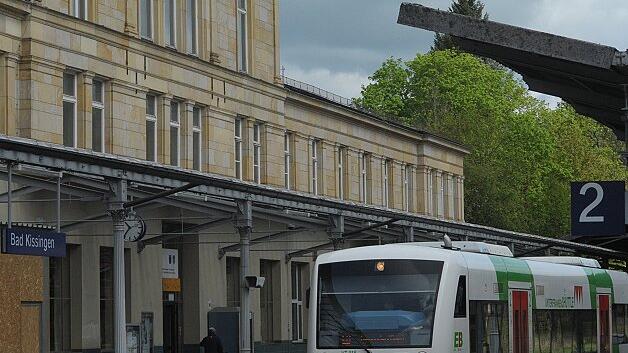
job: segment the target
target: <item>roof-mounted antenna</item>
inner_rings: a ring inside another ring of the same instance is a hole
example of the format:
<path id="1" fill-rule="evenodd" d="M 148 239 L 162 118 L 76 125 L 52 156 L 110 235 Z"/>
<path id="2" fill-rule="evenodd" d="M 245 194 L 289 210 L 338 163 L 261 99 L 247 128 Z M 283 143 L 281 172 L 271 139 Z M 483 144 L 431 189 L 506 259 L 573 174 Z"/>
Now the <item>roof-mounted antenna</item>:
<path id="1" fill-rule="evenodd" d="M 443 237 L 443 248 L 448 249 L 453 249 L 453 246 L 451 238 L 446 234 L 444 234 Z"/>

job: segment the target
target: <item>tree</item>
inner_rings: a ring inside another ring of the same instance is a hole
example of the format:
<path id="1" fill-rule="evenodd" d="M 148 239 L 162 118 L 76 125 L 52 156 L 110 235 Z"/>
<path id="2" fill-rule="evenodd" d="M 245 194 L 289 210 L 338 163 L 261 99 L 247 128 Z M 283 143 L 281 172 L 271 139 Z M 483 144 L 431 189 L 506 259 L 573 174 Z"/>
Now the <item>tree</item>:
<path id="1" fill-rule="evenodd" d="M 570 199 L 569 186 L 571 181 L 595 179 L 608 180 L 613 179 L 626 180 L 627 174 L 618 154 L 622 146 L 609 129 L 586 117 L 577 114 L 570 106 L 563 104 L 552 110 L 543 102 L 531 96 L 526 88 L 508 71 L 497 69 L 470 54 L 446 50 L 419 55 L 407 62 L 390 58 L 370 77 L 372 83 L 362 88 L 362 97 L 355 99 L 356 104 L 407 124 L 453 139 L 469 147 L 471 153 L 465 160 L 465 200 L 466 219 L 472 222 L 501 228 L 552 236 L 563 236 L 569 233 L 570 215 L 569 205 Z"/>
<path id="2" fill-rule="evenodd" d="M 485 5 L 480 1 L 476 0 L 457 0 L 450 6 L 449 11 L 453 13 L 469 16 L 474 18 L 488 20 L 488 14 L 483 13 Z M 433 51 L 452 49 L 456 49 L 456 44 L 452 37 L 447 35 L 436 33 L 434 40 L 434 44 L 431 49 Z"/>

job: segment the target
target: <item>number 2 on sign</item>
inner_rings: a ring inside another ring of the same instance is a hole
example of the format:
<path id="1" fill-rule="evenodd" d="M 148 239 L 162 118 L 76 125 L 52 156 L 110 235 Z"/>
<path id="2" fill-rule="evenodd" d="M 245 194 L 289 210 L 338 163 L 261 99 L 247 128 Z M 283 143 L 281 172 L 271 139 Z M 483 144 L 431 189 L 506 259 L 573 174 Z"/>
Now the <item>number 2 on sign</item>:
<path id="1" fill-rule="evenodd" d="M 603 200 L 604 193 L 603 189 L 601 185 L 597 183 L 586 183 L 580 190 L 580 195 L 585 195 L 589 189 L 594 189 L 596 193 L 596 197 L 593 202 L 584 209 L 580 215 L 579 222 L 584 223 L 598 223 L 604 222 L 604 216 L 589 216 L 589 213 L 595 209 Z"/>

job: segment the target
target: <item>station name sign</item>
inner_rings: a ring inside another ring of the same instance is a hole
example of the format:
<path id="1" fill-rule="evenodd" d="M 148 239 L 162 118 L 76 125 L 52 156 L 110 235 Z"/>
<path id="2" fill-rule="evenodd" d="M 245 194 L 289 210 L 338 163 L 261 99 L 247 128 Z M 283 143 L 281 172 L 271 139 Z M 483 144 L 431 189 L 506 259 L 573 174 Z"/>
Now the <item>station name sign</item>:
<path id="1" fill-rule="evenodd" d="M 8 228 L 4 227 L 2 231 L 2 252 L 7 254 L 24 255 L 47 257 L 65 257 L 66 253 L 66 235 L 63 233 L 58 233 L 50 230 L 26 227 L 18 227 Z"/>

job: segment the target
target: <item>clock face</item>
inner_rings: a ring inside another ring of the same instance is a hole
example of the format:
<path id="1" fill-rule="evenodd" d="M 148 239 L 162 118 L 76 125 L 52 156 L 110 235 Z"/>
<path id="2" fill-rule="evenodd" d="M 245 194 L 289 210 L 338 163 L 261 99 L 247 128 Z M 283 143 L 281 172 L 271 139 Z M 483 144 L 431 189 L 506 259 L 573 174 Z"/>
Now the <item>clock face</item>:
<path id="1" fill-rule="evenodd" d="M 146 232 L 146 226 L 144 221 L 134 212 L 129 212 L 125 221 L 125 233 L 124 238 L 126 241 L 135 242 L 141 240 L 145 236 Z"/>

